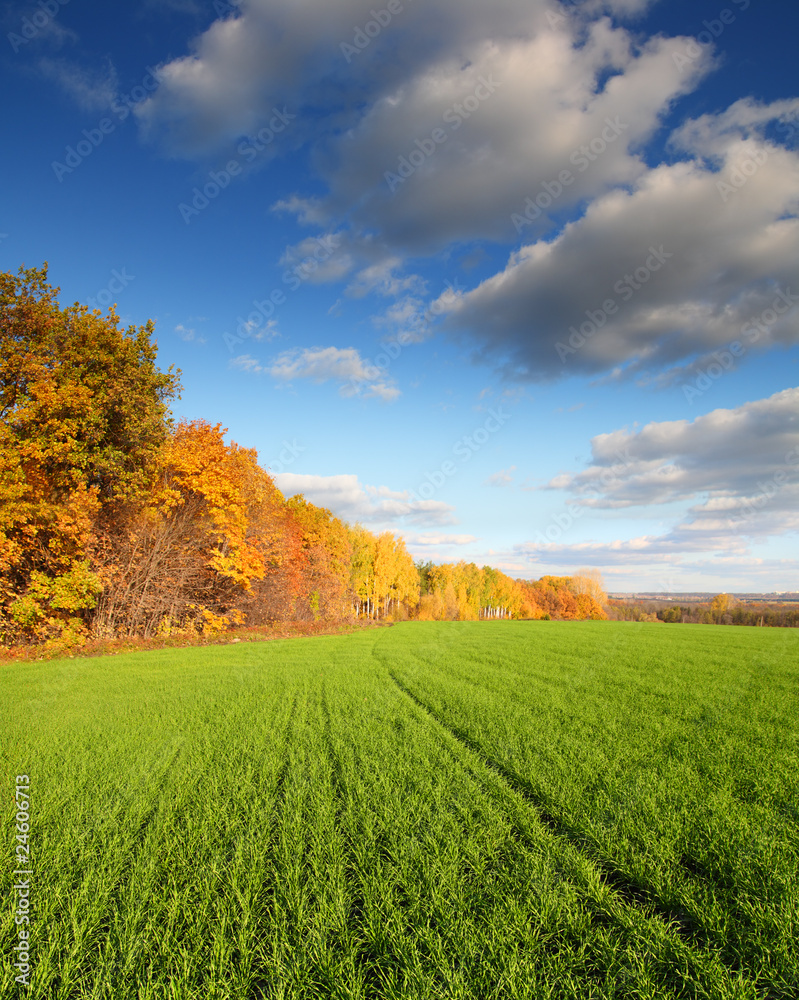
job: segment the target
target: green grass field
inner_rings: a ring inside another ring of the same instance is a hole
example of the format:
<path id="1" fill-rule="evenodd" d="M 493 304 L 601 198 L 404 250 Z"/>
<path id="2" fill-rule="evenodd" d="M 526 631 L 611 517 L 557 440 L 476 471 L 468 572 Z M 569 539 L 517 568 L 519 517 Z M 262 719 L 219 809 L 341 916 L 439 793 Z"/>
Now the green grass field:
<path id="1" fill-rule="evenodd" d="M 797 998 L 799 988 L 799 631 L 593 622 L 500 622 L 496 623 L 410 623 L 353 635 L 5 665 L 0 673 L 3 888 L 1 997 L 68 998 L 457 998 Z M 31 987 L 14 983 L 15 777 L 30 776 Z"/>

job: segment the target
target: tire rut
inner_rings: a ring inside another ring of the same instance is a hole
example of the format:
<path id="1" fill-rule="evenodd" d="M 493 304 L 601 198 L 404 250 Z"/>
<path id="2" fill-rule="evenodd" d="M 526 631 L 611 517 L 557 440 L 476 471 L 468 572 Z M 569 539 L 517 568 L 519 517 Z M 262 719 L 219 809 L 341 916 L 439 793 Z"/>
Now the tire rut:
<path id="1" fill-rule="evenodd" d="M 531 786 L 520 776 L 487 754 L 480 744 L 458 727 L 452 726 L 402 682 L 396 674 L 389 669 L 389 675 L 396 686 L 414 705 L 457 743 L 502 780 L 503 784 L 531 807 L 541 823 L 552 836 L 566 843 L 591 865 L 599 880 L 625 905 L 648 919 L 655 919 L 693 951 L 698 951 L 713 955 L 735 978 L 742 978 L 742 970 L 739 964 L 726 958 L 719 947 L 711 944 L 712 933 L 687 912 L 664 905 L 648 887 L 629 878 L 627 874 L 610 864 L 606 859 L 597 857 L 588 849 L 585 839 L 566 822 L 550 812 Z M 484 785 L 485 781 L 470 769 L 476 781 Z"/>

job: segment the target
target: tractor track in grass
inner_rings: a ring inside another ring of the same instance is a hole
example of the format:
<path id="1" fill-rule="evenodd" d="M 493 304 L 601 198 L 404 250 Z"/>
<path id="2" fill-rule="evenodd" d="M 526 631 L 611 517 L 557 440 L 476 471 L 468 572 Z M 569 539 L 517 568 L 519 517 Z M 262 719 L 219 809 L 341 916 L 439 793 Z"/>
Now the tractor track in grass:
<path id="1" fill-rule="evenodd" d="M 170 749 L 163 755 L 161 771 L 149 796 L 149 804 L 133 830 L 127 848 L 127 856 L 115 881 L 109 889 L 106 910 L 111 912 L 114 907 L 119 907 L 132 879 L 135 875 L 150 830 L 154 821 L 164 810 L 162 794 L 184 744 L 185 740 L 181 737 L 173 741 Z"/>
<path id="2" fill-rule="evenodd" d="M 394 977 L 405 972 L 404 959 L 397 952 L 394 944 L 375 935 L 372 927 L 375 908 L 386 899 L 377 900 L 364 882 L 363 855 L 359 859 L 354 848 L 354 838 L 361 838 L 358 828 L 352 824 L 351 786 L 346 773 L 341 747 L 337 745 L 334 733 L 335 713 L 329 701 L 327 689 L 323 686 L 320 705 L 323 722 L 323 741 L 330 768 L 330 778 L 335 804 L 335 822 L 341 841 L 344 865 L 344 874 L 348 892 L 346 922 L 351 942 L 351 957 L 365 990 L 365 997 L 378 998 L 393 994 L 389 985 Z M 418 936 L 415 913 L 419 904 L 410 886 L 392 878 L 389 892 L 394 920 L 404 927 L 404 935 L 415 940 L 417 949 L 429 968 L 436 967 L 436 956 Z M 369 858 L 385 866 L 388 871 L 396 873 L 397 860 L 394 847 L 384 831 L 377 829 L 370 834 Z M 424 917 L 428 931 L 438 927 L 442 941 L 446 935 L 434 913 L 426 912 Z M 355 769 L 363 768 L 364 762 L 358 760 L 356 750 Z M 414 725 L 422 728 L 426 723 L 414 717 Z"/>
<path id="3" fill-rule="evenodd" d="M 336 746 L 333 730 L 333 714 L 328 699 L 327 688 L 323 686 L 321 698 L 321 711 L 323 718 L 323 740 L 330 767 L 330 778 L 335 804 L 335 824 L 340 837 L 344 863 L 344 878 L 348 893 L 346 919 L 346 925 L 352 944 L 352 961 L 363 982 L 367 997 L 381 997 L 386 995 L 384 977 L 396 963 L 395 957 L 371 940 L 367 927 L 367 910 L 369 904 L 358 860 L 352 845 L 353 833 L 342 820 L 349 809 L 348 801 L 349 792 L 340 750 Z M 385 861 L 392 862 L 390 853 L 381 845 L 382 837 L 378 837 L 375 846 L 375 854 Z M 408 931 L 413 932 L 409 924 Z"/>
<path id="4" fill-rule="evenodd" d="M 121 910 L 132 880 L 135 876 L 153 823 L 165 810 L 162 794 L 186 741 L 182 736 L 170 741 L 161 756 L 160 771 L 148 796 L 148 804 L 132 828 L 119 861 L 119 869 L 111 882 L 104 890 L 103 915 L 99 922 L 96 934 L 97 941 L 106 945 L 113 931 L 113 915 Z M 77 972 L 71 969 L 65 980 L 61 970 L 49 979 L 48 985 L 51 996 L 60 996 L 64 989 L 72 989 Z M 97 870 L 85 874 L 94 885 L 97 881 Z"/>
<path id="5" fill-rule="evenodd" d="M 341 837 L 342 850 L 345 856 L 344 876 L 350 895 L 348 902 L 347 924 L 350 930 L 358 936 L 362 936 L 365 904 L 365 900 L 361 891 L 353 887 L 352 883 L 357 881 L 357 863 L 348 845 L 348 837 L 346 831 L 342 828 L 341 819 L 346 809 L 347 799 L 347 789 L 340 754 L 335 748 L 332 725 L 332 715 L 327 695 L 327 689 L 323 686 L 321 702 L 321 709 L 324 720 L 324 743 L 331 770 L 331 781 L 335 802 L 335 823 Z"/>
<path id="6" fill-rule="evenodd" d="M 445 721 L 437 712 L 414 693 L 390 668 L 389 676 L 399 691 L 444 733 L 498 777 L 507 788 L 531 807 L 541 823 L 553 837 L 564 842 L 590 864 L 600 882 L 612 891 L 613 895 L 625 905 L 646 918 L 656 920 L 694 954 L 703 953 L 714 956 L 738 980 L 745 978 L 741 966 L 727 958 L 720 948 L 711 944 L 711 933 L 685 911 L 672 909 L 664 905 L 649 888 L 632 880 L 624 872 L 588 850 L 585 839 L 568 824 L 551 813 L 526 780 L 490 756 L 469 734 Z M 475 770 L 468 768 L 475 780 L 485 786 L 485 782 Z"/>
<path id="7" fill-rule="evenodd" d="M 337 824 L 344 811 L 346 802 L 346 787 L 340 755 L 335 749 L 332 728 L 332 716 L 329 705 L 326 686 L 323 685 L 321 697 L 321 711 L 324 718 L 324 742 L 331 769 L 331 779 L 336 805 L 335 815 Z"/>
<path id="8" fill-rule="evenodd" d="M 286 796 L 285 785 L 291 762 L 290 751 L 290 742 L 299 700 L 299 694 L 295 692 L 283 734 L 280 763 L 276 771 L 272 796 L 272 806 L 269 816 L 268 835 L 265 842 L 264 854 L 271 864 L 279 837 L 282 818 L 284 813 Z M 270 878 L 263 881 L 257 902 L 257 908 L 260 912 L 259 924 L 268 924 L 268 915 L 274 906 L 276 894 L 276 879 Z M 272 976 L 260 968 L 257 968 L 249 985 L 249 1000 L 264 1000 L 271 995 L 273 985 Z"/>

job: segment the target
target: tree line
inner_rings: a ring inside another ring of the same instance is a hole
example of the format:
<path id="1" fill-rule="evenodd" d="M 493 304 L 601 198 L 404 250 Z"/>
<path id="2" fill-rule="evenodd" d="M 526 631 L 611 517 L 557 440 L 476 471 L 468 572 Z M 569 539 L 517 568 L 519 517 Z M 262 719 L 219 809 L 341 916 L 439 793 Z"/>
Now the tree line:
<path id="1" fill-rule="evenodd" d="M 722 593 L 714 596 L 710 601 L 699 601 L 683 604 L 661 601 L 639 601 L 611 599 L 606 603 L 605 608 L 610 618 L 616 620 L 693 624 L 709 624 L 775 627 L 799 627 L 799 606 L 776 602 L 739 601 L 733 595 Z"/>
<path id="2" fill-rule="evenodd" d="M 226 429 L 203 420 L 175 421 L 170 406 L 180 394 L 180 371 L 157 368 L 153 323 L 122 329 L 113 308 L 105 315 L 80 304 L 62 308 L 44 266 L 0 274 L 0 643 L 7 646 L 29 643 L 78 645 L 89 637 L 164 636 L 188 630 L 215 633 L 237 624 L 360 618 L 482 619 L 604 617 L 602 582 L 590 577 L 548 578 L 535 582 L 514 580 L 497 570 L 464 563 L 440 566 L 413 562 L 402 538 L 348 524 L 300 496 L 285 498 L 252 449 L 225 442 Z"/>

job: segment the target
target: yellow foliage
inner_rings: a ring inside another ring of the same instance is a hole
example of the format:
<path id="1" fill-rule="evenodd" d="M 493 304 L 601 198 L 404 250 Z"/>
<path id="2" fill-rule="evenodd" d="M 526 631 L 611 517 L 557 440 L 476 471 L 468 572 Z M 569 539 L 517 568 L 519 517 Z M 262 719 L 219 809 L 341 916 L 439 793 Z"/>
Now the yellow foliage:
<path id="1" fill-rule="evenodd" d="M 265 567 L 263 554 L 248 536 L 248 490 L 252 488 L 251 478 L 258 468 L 256 451 L 224 443 L 223 436 L 226 432 L 219 424 L 212 426 L 204 421 L 181 422 L 164 448 L 163 462 L 165 473 L 155 499 L 164 515 L 176 514 L 182 507 L 197 501 L 210 523 L 205 542 L 208 566 L 221 576 L 229 579 L 247 591 L 253 580 L 264 577 Z"/>

